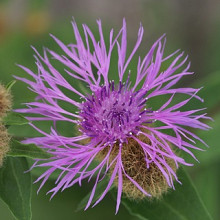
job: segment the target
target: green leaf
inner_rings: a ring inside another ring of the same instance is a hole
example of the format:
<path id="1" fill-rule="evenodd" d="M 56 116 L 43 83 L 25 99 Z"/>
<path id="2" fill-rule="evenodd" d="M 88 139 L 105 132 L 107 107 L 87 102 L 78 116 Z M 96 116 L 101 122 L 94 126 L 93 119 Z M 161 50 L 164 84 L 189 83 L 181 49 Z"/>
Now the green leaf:
<path id="1" fill-rule="evenodd" d="M 8 156 L 19 157 L 26 157 L 36 159 L 46 159 L 51 157 L 51 154 L 50 154 L 46 152 L 42 149 L 33 144 L 23 144 L 13 139 L 11 141 L 11 145 L 10 150 L 8 154 Z"/>
<path id="2" fill-rule="evenodd" d="M 7 116 L 3 118 L 3 122 L 4 124 L 9 126 L 12 125 L 24 125 L 29 123 L 29 121 L 20 114 L 13 112 L 9 112 L 11 113 L 7 114 Z"/>
<path id="3" fill-rule="evenodd" d="M 128 210 L 131 214 L 143 220 L 190 220 L 194 219 L 199 220 L 210 220 L 212 219 L 210 215 L 206 209 L 197 192 L 194 186 L 188 176 L 181 167 L 178 172 L 178 176 L 183 185 L 176 183 L 175 186 L 176 190 L 168 193 L 164 195 L 163 199 L 156 201 L 150 201 L 146 200 L 138 202 L 135 202 L 125 198 L 122 199 L 122 203 Z"/>
<path id="4" fill-rule="evenodd" d="M 97 199 L 101 196 L 105 189 L 108 183 L 107 178 L 104 179 L 97 185 L 95 194 L 94 196 L 91 204 L 94 204 Z M 76 211 L 79 211 L 85 208 L 90 197 L 91 193 L 91 192 L 85 196 L 78 205 Z M 113 186 L 108 190 L 110 191 L 113 187 Z"/>
<path id="5" fill-rule="evenodd" d="M 0 168 L 0 198 L 4 201 L 11 211 L 17 220 L 30 220 L 31 218 L 31 185 L 32 187 L 31 175 L 28 171 L 28 173 L 23 173 L 29 169 L 27 162 L 25 158 L 12 158 L 8 157 L 5 162 L 3 166 L 3 167 Z"/>
<path id="6" fill-rule="evenodd" d="M 205 165 L 203 166 L 198 166 L 198 169 L 194 170 L 192 174 L 194 182 L 195 182 L 198 191 L 205 204 L 213 218 L 214 219 L 219 219 L 220 215 L 219 214 L 219 206 L 220 202 L 219 191 L 220 179 L 220 175 L 219 171 L 220 163 L 219 159 L 217 160 L 212 160 L 212 162 L 207 165 L 201 164 L 199 165 Z M 205 179 L 205 183 L 204 185 L 204 181 Z"/>
<path id="7" fill-rule="evenodd" d="M 7 91 L 10 91 L 12 87 L 13 87 L 16 82 L 16 80 L 13 80 L 7 84 L 6 87 Z"/>

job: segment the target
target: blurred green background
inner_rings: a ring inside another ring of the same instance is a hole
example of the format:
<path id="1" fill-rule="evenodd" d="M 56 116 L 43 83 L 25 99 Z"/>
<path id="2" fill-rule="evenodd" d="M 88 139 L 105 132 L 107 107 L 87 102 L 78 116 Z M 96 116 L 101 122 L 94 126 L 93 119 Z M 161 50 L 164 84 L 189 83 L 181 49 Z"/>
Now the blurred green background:
<path id="1" fill-rule="evenodd" d="M 181 86 L 191 85 L 206 87 L 199 93 L 205 100 L 204 106 L 208 107 L 209 116 L 213 117 L 215 121 L 209 124 L 214 128 L 207 132 L 199 132 L 200 136 L 211 146 L 206 152 L 195 152 L 200 162 L 188 170 L 207 208 L 215 220 L 220 219 L 220 174 L 219 170 L 220 164 L 220 149 L 219 145 L 220 121 L 220 0 L 170 0 L 164 1 L 158 0 L 66 0 L 0 0 L 0 81 L 4 83 L 10 82 L 14 75 L 25 76 L 24 72 L 14 64 L 18 63 L 35 70 L 33 52 L 29 45 L 35 46 L 40 52 L 43 46 L 57 50 L 57 46 L 49 36 L 50 32 L 66 43 L 74 42 L 73 33 L 70 22 L 73 16 L 78 24 L 87 23 L 97 34 L 96 19 L 101 18 L 105 30 L 109 31 L 112 26 L 119 31 L 124 16 L 127 21 L 129 42 L 131 42 L 130 49 L 135 42 L 139 23 L 143 24 L 145 30 L 144 41 L 139 51 L 142 55 L 160 35 L 167 33 L 166 53 L 170 53 L 179 48 L 185 51 L 192 63 L 190 70 L 196 72 L 193 77 L 182 80 Z M 39 185 L 33 185 L 33 197 L 32 202 L 33 220 L 44 220 L 103 219 L 107 220 L 114 219 L 136 219 L 128 214 L 123 205 L 115 217 L 115 201 L 112 201 L 110 196 L 106 197 L 103 202 L 96 207 L 85 212 L 75 212 L 78 203 L 87 192 L 91 189 L 91 185 L 85 184 L 82 188 L 75 186 L 57 195 L 49 202 L 49 196 L 44 196 L 53 184 L 51 180 L 43 189 L 37 197 L 36 192 Z M 19 103 L 33 99 L 34 94 L 29 93 L 23 83 L 19 82 L 13 87 L 14 108 L 19 107 Z M 13 218 L 4 203 L 0 201 L 0 220 L 9 220 Z M 19 131 L 19 136 L 31 136 L 33 131 L 25 127 Z M 191 107 L 201 107 L 197 105 Z"/>

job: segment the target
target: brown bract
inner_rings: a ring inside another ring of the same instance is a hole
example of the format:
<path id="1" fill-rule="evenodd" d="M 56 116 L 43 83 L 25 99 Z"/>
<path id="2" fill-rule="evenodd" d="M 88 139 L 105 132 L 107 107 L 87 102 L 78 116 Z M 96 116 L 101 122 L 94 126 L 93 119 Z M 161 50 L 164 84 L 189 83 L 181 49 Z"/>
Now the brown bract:
<path id="1" fill-rule="evenodd" d="M 7 130 L 4 125 L 0 123 L 0 167 L 2 166 L 3 162 L 4 159 L 6 155 L 10 148 L 9 147 L 9 142 L 10 138 L 8 134 Z"/>
<path id="2" fill-rule="evenodd" d="M 8 110 L 9 111 L 11 108 L 11 95 L 5 88 L 5 87 L 0 84 L 0 118 L 4 117 Z"/>
<path id="3" fill-rule="evenodd" d="M 143 188 L 147 193 L 151 194 L 152 198 L 160 198 L 163 193 L 167 192 L 169 187 L 166 180 L 164 176 L 156 164 L 153 162 L 150 163 L 148 168 L 147 168 L 144 151 L 138 142 L 132 138 L 128 138 L 128 144 L 123 144 L 121 157 L 123 165 L 125 172 Z M 138 200 L 144 199 L 146 196 L 127 178 L 125 174 L 123 174 L 123 192 L 125 196 L 131 199 Z M 111 152 L 110 157 L 110 163 L 118 155 L 119 149 L 118 144 L 115 144 Z M 103 160 L 109 151 L 109 146 L 103 150 L 98 154 L 97 158 L 99 161 Z M 165 158 L 169 166 L 176 172 L 176 168 L 175 163 L 171 158 Z M 139 135 L 138 138 L 141 141 L 150 145 L 152 145 L 150 141 L 147 137 L 143 135 Z M 114 168 L 114 165 L 109 169 L 110 175 Z M 165 165 L 160 164 L 164 169 L 166 171 Z M 117 186 L 117 177 L 114 184 Z"/>
<path id="4" fill-rule="evenodd" d="M 4 117 L 6 116 L 7 112 L 11 109 L 12 101 L 11 95 L 4 86 L 0 84 L 0 167 L 2 166 L 4 158 L 9 150 L 9 142 L 10 138 L 8 134 L 7 130 L 3 123 L 1 122 Z"/>

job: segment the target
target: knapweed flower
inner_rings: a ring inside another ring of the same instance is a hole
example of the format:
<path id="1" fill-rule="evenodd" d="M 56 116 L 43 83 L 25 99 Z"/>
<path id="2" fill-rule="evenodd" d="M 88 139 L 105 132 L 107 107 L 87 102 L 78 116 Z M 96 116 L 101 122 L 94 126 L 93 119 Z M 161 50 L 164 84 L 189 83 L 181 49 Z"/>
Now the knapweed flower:
<path id="1" fill-rule="evenodd" d="M 42 180 L 41 188 L 53 172 L 60 169 L 60 174 L 56 182 L 56 186 L 50 191 L 53 196 L 59 191 L 70 187 L 77 183 L 81 186 L 82 180 L 94 178 L 94 186 L 87 204 L 86 209 L 92 204 L 97 185 L 105 179 L 109 180 L 104 191 L 94 204 L 95 205 L 101 201 L 113 185 L 117 186 L 117 199 L 116 212 L 118 211 L 122 194 L 135 199 L 146 197 L 158 197 L 169 188 L 174 188 L 174 180 L 179 181 L 175 172 L 180 164 L 188 166 L 192 165 L 179 156 L 178 150 L 189 154 L 196 159 L 191 149 L 201 150 L 194 145 L 196 141 L 204 142 L 189 129 L 208 129 L 209 127 L 200 120 L 209 118 L 204 114 L 200 114 L 201 109 L 183 111 L 179 110 L 193 98 L 203 101 L 197 94 L 199 89 L 174 87 L 182 77 L 193 73 L 188 71 L 190 65 L 183 66 L 188 60 L 178 51 L 165 57 L 164 52 L 166 39 L 163 35 L 155 42 L 143 59 L 138 58 L 135 70 L 129 71 L 129 63 L 137 61 L 134 57 L 141 43 L 144 31 L 140 25 L 136 44 L 128 54 L 127 43 L 127 33 L 125 19 L 121 30 L 115 35 L 111 29 L 108 40 L 104 39 L 101 22 L 98 20 L 99 39 L 97 40 L 87 25 L 83 25 L 83 39 L 74 20 L 72 23 L 75 36 L 75 43 L 66 45 L 52 35 L 52 37 L 62 50 L 64 54 L 60 55 L 48 49 L 44 49 L 43 57 L 36 51 L 36 64 L 38 69 L 36 73 L 25 67 L 21 66 L 34 80 L 16 77 L 29 85 L 30 90 L 38 95 L 34 102 L 26 103 L 27 108 L 17 110 L 18 112 L 27 113 L 31 124 L 42 136 L 28 139 L 24 143 L 33 143 L 45 149 L 53 155 L 49 160 L 37 160 L 33 167 L 48 167 L 47 171 L 40 176 L 36 181 Z M 72 137 L 63 136 L 64 127 L 57 125 L 61 122 L 68 122 L 74 124 L 79 132 L 72 131 Z M 45 131 L 33 122 L 38 121 L 50 121 L 50 132 Z M 181 94 L 188 97 L 178 102 L 173 98 Z M 158 106 L 154 98 L 161 96 L 160 102 L 164 101 L 162 105 Z M 161 66 L 165 61 L 170 65 L 165 69 L 161 70 Z M 64 69 L 55 68 L 56 62 L 64 65 Z M 49 59 L 48 54 L 53 57 L 53 62 Z M 80 89 L 83 85 L 86 89 Z M 167 99 L 162 99 L 163 95 Z"/>

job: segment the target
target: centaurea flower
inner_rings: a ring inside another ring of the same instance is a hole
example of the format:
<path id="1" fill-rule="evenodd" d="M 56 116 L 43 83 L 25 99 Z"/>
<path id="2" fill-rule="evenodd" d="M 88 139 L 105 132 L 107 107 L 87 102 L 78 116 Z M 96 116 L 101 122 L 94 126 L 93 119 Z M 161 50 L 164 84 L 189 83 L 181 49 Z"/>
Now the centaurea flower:
<path id="1" fill-rule="evenodd" d="M 98 21 L 99 38 L 98 42 L 87 25 L 83 25 L 84 40 L 81 35 L 74 20 L 72 23 L 76 42 L 67 46 L 55 37 L 51 36 L 63 51 L 65 55 L 60 55 L 48 49 L 44 49 L 43 57 L 34 49 L 36 53 L 35 60 L 39 72 L 35 73 L 28 68 L 21 66 L 34 80 L 16 77 L 29 85 L 30 89 L 38 95 L 35 101 L 26 104 L 27 108 L 16 111 L 31 114 L 27 117 L 34 128 L 41 133 L 41 137 L 29 138 L 24 143 L 33 143 L 45 149 L 54 156 L 48 160 L 36 160 L 34 167 L 45 167 L 49 169 L 39 177 L 36 182 L 42 180 L 40 189 L 57 168 L 61 172 L 56 182 L 56 186 L 50 191 L 53 196 L 59 191 L 70 187 L 77 183 L 81 185 L 83 179 L 91 180 L 94 176 L 94 186 L 86 207 L 87 209 L 91 204 L 98 184 L 107 178 L 108 182 L 104 191 L 94 205 L 101 201 L 113 185 L 117 185 L 117 198 L 116 213 L 119 208 L 122 193 L 134 199 L 146 197 L 158 197 L 169 188 L 174 188 L 174 180 L 179 182 L 176 171 L 180 163 L 187 166 L 193 166 L 175 153 L 178 149 L 187 153 L 196 159 L 191 149 L 202 150 L 194 145 L 196 140 L 206 144 L 188 128 L 209 129 L 208 125 L 204 124 L 200 119 L 208 119 L 207 115 L 199 113 L 202 109 L 183 111 L 178 110 L 193 98 L 203 101 L 197 94 L 200 89 L 188 88 L 174 88 L 175 84 L 184 76 L 194 74 L 189 71 L 190 64 L 186 65 L 185 69 L 181 69 L 188 59 L 177 51 L 164 58 L 164 51 L 166 39 L 164 35 L 155 42 L 143 59 L 138 59 L 136 71 L 130 71 L 128 67 L 141 43 L 144 31 L 141 24 L 139 29 L 136 44 L 130 53 L 127 52 L 127 32 L 125 19 L 122 27 L 114 38 L 113 30 L 109 31 L 108 48 L 103 36 L 101 21 Z M 56 126 L 61 121 L 74 123 L 80 132 L 72 137 L 63 136 Z M 170 97 L 158 108 L 149 105 L 148 101 L 155 97 L 164 95 Z M 117 51 L 118 62 L 113 64 L 118 66 L 118 79 L 111 78 L 110 62 Z M 51 132 L 47 133 L 35 125 L 34 121 L 52 121 Z M 57 70 L 48 58 L 48 54 L 65 66 L 65 70 L 61 72 Z M 86 93 L 74 87 L 80 82 L 86 84 L 90 91 Z M 174 95 L 183 94 L 189 97 L 184 100 L 173 104 Z M 175 57 L 166 70 L 161 71 L 161 64 Z M 67 103 L 78 109 L 78 112 L 62 107 L 62 101 Z M 130 78 L 136 74 L 136 79 L 133 83 Z M 71 98 L 70 93 L 80 98 Z M 72 78 L 71 82 L 67 78 Z"/>

